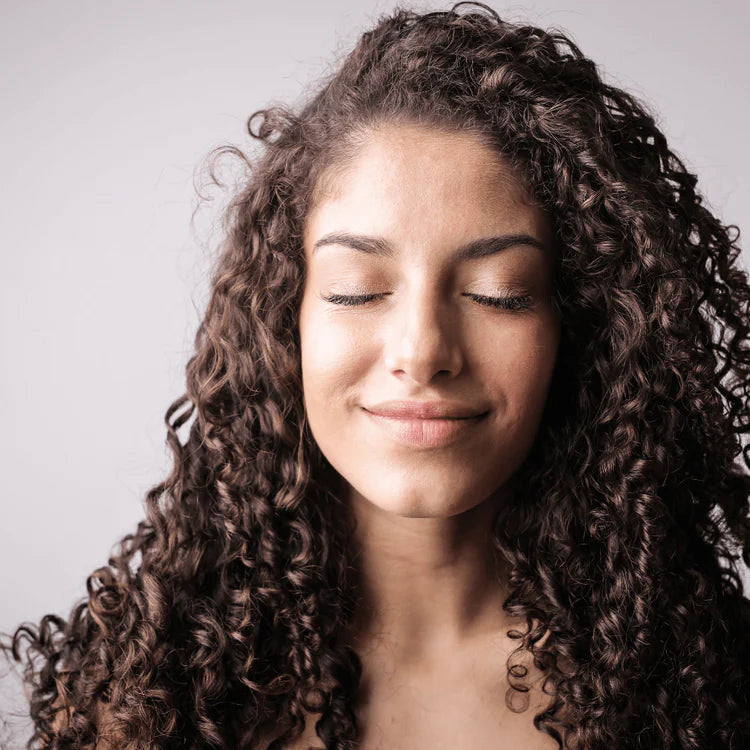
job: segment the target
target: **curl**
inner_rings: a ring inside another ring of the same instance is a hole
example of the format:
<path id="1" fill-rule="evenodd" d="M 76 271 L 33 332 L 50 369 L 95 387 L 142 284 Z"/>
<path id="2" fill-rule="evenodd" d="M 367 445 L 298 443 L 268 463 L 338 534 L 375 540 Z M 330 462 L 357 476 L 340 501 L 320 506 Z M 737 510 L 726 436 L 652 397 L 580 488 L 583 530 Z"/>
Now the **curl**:
<path id="1" fill-rule="evenodd" d="M 750 565 L 749 450 L 740 438 L 748 431 L 750 376 L 750 284 L 737 263 L 739 230 L 722 224 L 704 205 L 695 178 L 671 150 L 646 107 L 629 94 L 602 81 L 596 67 L 564 33 L 506 22 L 482 3 L 460 3 L 448 11 L 422 14 L 399 8 L 376 23 L 296 112 L 280 105 L 257 111 L 248 120 L 248 133 L 264 147 L 255 159 L 233 146 L 213 152 L 211 161 L 234 155 L 246 173 L 224 212 L 224 238 L 212 275 L 211 294 L 186 371 L 186 392 L 171 404 L 165 418 L 174 468 L 146 497 L 146 518 L 87 583 L 88 595 L 66 619 L 52 615 L 18 628 L 4 649 L 20 662 L 25 639 L 34 733 L 28 748 L 92 747 L 103 731 L 118 748 L 257 747 L 269 729 L 281 730 L 271 750 L 300 735 L 311 712 L 317 735 L 326 747 L 355 747 L 362 663 L 343 637 L 360 600 L 352 522 L 334 471 L 313 441 L 303 407 L 297 319 L 305 268 L 300 248 L 303 222 L 326 180 L 350 158 L 369 130 L 389 121 L 471 132 L 504 155 L 553 221 L 559 249 L 554 298 L 563 320 L 561 347 L 539 434 L 518 476 L 520 491 L 493 519 L 494 547 L 512 568 L 505 612 L 527 623 L 513 656 L 530 655 L 554 701 L 533 723 L 564 747 L 743 747 L 750 743 L 750 605 L 744 595 L 737 561 Z M 526 672 L 508 659 L 509 706 L 527 691 Z"/>

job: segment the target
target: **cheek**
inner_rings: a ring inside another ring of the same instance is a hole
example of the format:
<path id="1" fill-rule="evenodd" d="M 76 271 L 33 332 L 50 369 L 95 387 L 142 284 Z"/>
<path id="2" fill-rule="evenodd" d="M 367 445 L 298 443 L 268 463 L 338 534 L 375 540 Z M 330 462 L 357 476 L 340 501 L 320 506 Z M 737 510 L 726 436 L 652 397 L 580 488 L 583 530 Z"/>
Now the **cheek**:
<path id="1" fill-rule="evenodd" d="M 312 413 L 324 410 L 334 410 L 345 405 L 349 391 L 358 378 L 367 355 L 365 338 L 358 336 L 351 326 L 345 326 L 328 316 L 312 313 L 300 325 L 302 378 L 306 404 Z"/>
<path id="2" fill-rule="evenodd" d="M 490 367 L 495 373 L 498 385 L 507 400 L 506 406 L 509 419 L 514 423 L 525 424 L 530 431 L 534 431 L 541 417 L 555 364 L 559 341 L 559 334 L 552 322 L 540 320 L 532 330 L 504 342 L 502 346 L 497 348 L 497 359 Z"/>
<path id="3" fill-rule="evenodd" d="M 368 356 L 363 341 L 352 328 L 334 320 L 335 316 L 311 314 L 300 325 L 302 380 L 304 405 L 310 430 L 314 439 L 322 453 L 338 473 L 347 478 L 361 467 L 362 459 L 354 447 L 358 445 L 358 429 L 360 425 L 356 411 L 362 395 L 358 386 L 365 377 L 368 367 Z"/>

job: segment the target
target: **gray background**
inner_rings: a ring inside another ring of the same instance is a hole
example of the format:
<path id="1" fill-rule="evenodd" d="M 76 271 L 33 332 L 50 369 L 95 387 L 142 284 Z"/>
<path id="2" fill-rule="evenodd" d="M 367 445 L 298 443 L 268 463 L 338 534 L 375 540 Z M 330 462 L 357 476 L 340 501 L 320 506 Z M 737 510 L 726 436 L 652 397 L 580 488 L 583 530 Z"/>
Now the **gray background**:
<path id="1" fill-rule="evenodd" d="M 3 157 L 0 202 L 1 271 L 0 469 L 3 479 L 0 539 L 0 631 L 9 632 L 23 620 L 37 621 L 48 611 L 68 616 L 71 604 L 85 593 L 85 577 L 105 563 L 116 541 L 142 520 L 144 493 L 169 472 L 163 415 L 170 402 L 183 392 L 184 371 L 207 292 L 207 273 L 219 195 L 192 220 L 198 166 L 211 147 L 224 143 L 250 145 L 244 130 L 247 115 L 271 102 L 293 102 L 380 14 L 392 10 L 394 2 L 246 2 L 181 0 L 102 2 L 39 0 L 0 3 L 0 153 Z M 749 231 L 750 149 L 747 142 L 750 5 L 739 0 L 709 3 L 542 0 L 521 4 L 490 3 L 503 17 L 566 30 L 610 81 L 634 93 L 653 109 L 673 148 L 699 176 L 706 201 L 723 220 Z M 5 709 L 19 698 L 16 684 L 4 680 Z M 446 10 L 451 3 L 405 1 L 402 6 Z M 742 234 L 743 262 L 747 268 L 747 240 Z"/>

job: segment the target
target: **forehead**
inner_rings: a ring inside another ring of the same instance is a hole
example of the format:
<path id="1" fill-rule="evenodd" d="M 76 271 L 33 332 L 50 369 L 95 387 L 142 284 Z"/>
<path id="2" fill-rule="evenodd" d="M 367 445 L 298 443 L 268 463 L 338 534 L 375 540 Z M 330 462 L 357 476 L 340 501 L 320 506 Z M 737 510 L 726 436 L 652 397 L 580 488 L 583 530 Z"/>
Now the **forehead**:
<path id="1" fill-rule="evenodd" d="M 404 236 L 415 235 L 425 240 L 436 233 L 445 238 L 460 239 L 473 231 L 520 231 L 544 233 L 546 218 L 541 208 L 535 205 L 526 192 L 520 179 L 503 155 L 473 134 L 415 125 L 391 124 L 371 130 L 350 158 L 343 164 L 335 164 L 321 179 L 317 199 L 308 215 L 305 228 L 305 244 L 308 248 L 315 236 L 333 229 L 357 229 Z"/>

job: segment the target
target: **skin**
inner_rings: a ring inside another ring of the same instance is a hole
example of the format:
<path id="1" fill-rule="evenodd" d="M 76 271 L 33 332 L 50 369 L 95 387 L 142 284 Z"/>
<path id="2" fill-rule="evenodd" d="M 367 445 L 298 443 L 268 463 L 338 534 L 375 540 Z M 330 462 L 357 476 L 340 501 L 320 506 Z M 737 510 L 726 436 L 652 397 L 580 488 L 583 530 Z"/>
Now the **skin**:
<path id="1" fill-rule="evenodd" d="M 505 673 L 504 658 L 517 643 L 504 640 L 502 630 L 514 624 L 501 609 L 507 590 L 507 569 L 492 555 L 489 532 L 493 512 L 514 490 L 513 478 L 533 444 L 549 388 L 560 339 L 560 321 L 552 304 L 554 239 L 548 215 L 532 203 L 503 157 L 472 135 L 415 125 L 389 124 L 371 131 L 360 150 L 346 165 L 340 165 L 308 215 L 303 234 L 307 273 L 299 320 L 305 408 L 312 433 L 323 453 L 341 476 L 356 518 L 364 603 L 350 636 L 372 677 L 371 694 L 397 683 L 437 702 L 428 686 L 447 682 L 488 686 Z M 406 446 L 393 440 L 363 408 L 387 399 L 453 400 L 489 413 L 452 445 L 436 448 Z M 508 234 L 528 234 L 544 247 L 517 244 L 484 258 L 454 261 L 453 250 L 471 240 Z M 381 237 L 394 248 L 391 258 L 366 254 L 341 243 L 312 248 L 331 231 Z M 528 295 L 531 306 L 520 311 L 492 308 L 465 295 Z M 383 292 L 384 296 L 354 307 L 323 300 L 332 293 L 347 295 Z"/>

